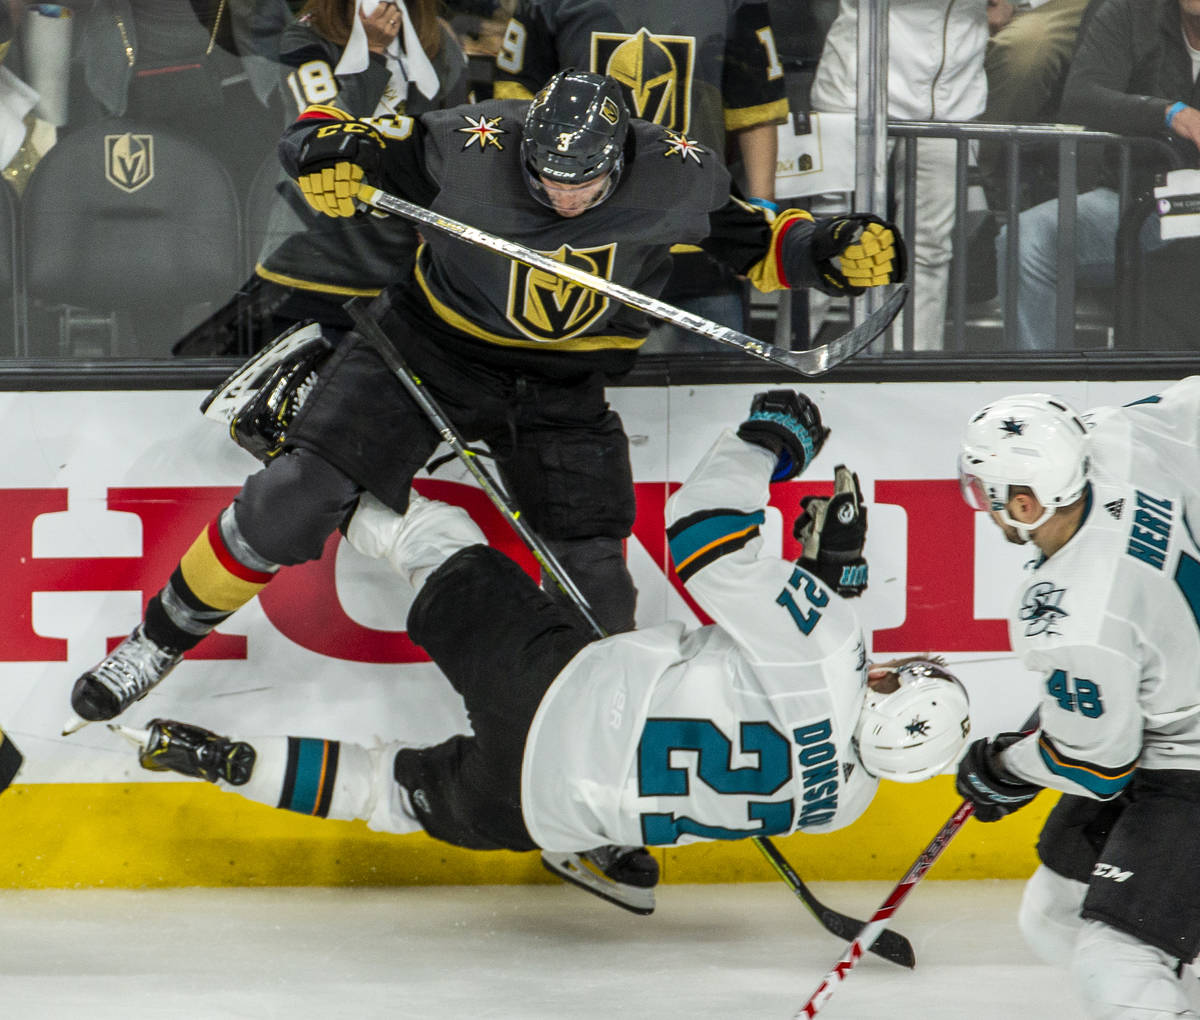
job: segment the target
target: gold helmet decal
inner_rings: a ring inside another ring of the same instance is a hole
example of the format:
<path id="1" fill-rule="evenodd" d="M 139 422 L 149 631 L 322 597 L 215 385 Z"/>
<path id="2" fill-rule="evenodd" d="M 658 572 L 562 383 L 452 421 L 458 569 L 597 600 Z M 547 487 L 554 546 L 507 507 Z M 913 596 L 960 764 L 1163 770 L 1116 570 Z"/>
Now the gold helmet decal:
<path id="1" fill-rule="evenodd" d="M 692 77 L 694 60 L 695 40 L 689 36 L 654 36 L 643 27 L 636 34 L 592 33 L 592 70 L 609 75 L 622 85 L 632 115 L 677 130 L 686 131 L 689 125 Z"/>
<path id="2" fill-rule="evenodd" d="M 522 334 L 536 341 L 549 342 L 570 339 L 582 333 L 602 316 L 610 303 L 606 297 L 546 271 L 514 262 L 511 269 L 507 317 Z M 558 261 L 608 279 L 612 270 L 616 245 L 610 244 L 594 248 L 576 249 L 566 244 L 554 252 L 543 253 Z"/>
<path id="3" fill-rule="evenodd" d="M 154 176 L 153 135 L 127 133 L 119 135 L 106 135 L 104 139 L 105 155 L 105 176 L 110 183 L 121 190 L 132 193 L 149 183 Z"/>
<path id="4" fill-rule="evenodd" d="M 599 111 L 600 116 L 609 123 L 613 125 L 617 125 L 620 119 L 620 112 L 617 105 L 612 98 L 605 97 Z"/>

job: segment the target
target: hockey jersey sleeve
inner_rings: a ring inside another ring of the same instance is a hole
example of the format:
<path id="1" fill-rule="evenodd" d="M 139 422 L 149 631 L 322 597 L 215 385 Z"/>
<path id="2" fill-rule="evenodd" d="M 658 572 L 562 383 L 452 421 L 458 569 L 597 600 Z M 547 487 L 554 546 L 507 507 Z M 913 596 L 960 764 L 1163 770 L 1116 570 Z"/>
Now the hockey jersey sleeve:
<path id="1" fill-rule="evenodd" d="M 492 97 L 499 99 L 530 99 L 563 66 L 555 42 L 555 29 L 548 21 L 549 13 L 545 4 L 520 0 L 507 25 L 500 49 L 496 55 Z"/>
<path id="2" fill-rule="evenodd" d="M 763 676 L 770 672 L 759 667 L 784 666 L 784 673 L 795 663 L 815 661 L 858 638 L 859 624 L 852 608 L 831 592 L 816 577 L 792 563 L 764 551 L 761 531 L 765 521 L 770 479 L 776 456 L 726 430 L 667 504 L 668 543 L 677 575 L 704 611 L 736 641 Z"/>
<path id="3" fill-rule="evenodd" d="M 731 16 L 722 68 L 722 93 L 725 129 L 734 132 L 757 126 L 785 122 L 788 112 L 784 72 L 777 53 L 766 2 L 749 2 L 736 5 Z"/>
<path id="4" fill-rule="evenodd" d="M 384 118 L 361 118 L 383 137 L 386 146 L 377 180 L 367 179 L 368 183 L 420 205 L 428 206 L 439 191 L 436 179 L 430 171 L 426 157 L 425 132 L 420 120 L 409 117 Z M 303 110 L 295 122 L 285 130 L 278 147 L 279 158 L 286 173 L 294 179 L 298 174 L 298 161 L 305 140 L 311 132 L 333 122 L 357 120 L 337 106 L 315 104 Z"/>
<path id="5" fill-rule="evenodd" d="M 373 116 L 388 84 L 390 75 L 383 56 L 371 53 L 366 69 L 357 74 L 336 76 L 334 70 L 339 57 L 337 49 L 314 32 L 300 26 L 293 26 L 282 38 L 280 59 L 284 85 L 282 95 L 288 119 L 295 120 L 308 106 L 321 105 L 337 108 L 352 118 Z"/>
<path id="6" fill-rule="evenodd" d="M 782 258 L 783 242 L 788 232 L 799 223 L 814 221 L 811 213 L 791 207 L 774 214 L 745 202 L 737 194 L 731 194 L 727 204 L 710 215 L 710 234 L 699 246 L 740 274 L 747 276 L 758 291 L 769 292 L 790 288 L 788 273 Z"/>
<path id="7" fill-rule="evenodd" d="M 1039 729 L 1001 753 L 1002 763 L 1011 773 L 1028 782 L 1074 795 L 1106 800 L 1117 796 L 1130 780 L 1142 749 L 1143 720 L 1138 701 L 1140 673 L 1134 661 L 1113 649 L 1092 645 L 1058 646 L 1050 662 L 1043 663 L 1045 693 L 1041 701 Z"/>
<path id="8" fill-rule="evenodd" d="M 1196 536 L 1200 538 L 1200 376 L 1190 376 L 1171 385 L 1156 393 L 1149 394 L 1122 407 L 1107 407 L 1094 410 L 1084 416 L 1101 449 L 1111 471 L 1125 478 L 1132 475 L 1134 458 L 1144 456 L 1147 450 L 1172 473 L 1183 487 L 1186 500 L 1186 522 Z M 1107 441 L 1115 435 L 1116 442 Z"/>

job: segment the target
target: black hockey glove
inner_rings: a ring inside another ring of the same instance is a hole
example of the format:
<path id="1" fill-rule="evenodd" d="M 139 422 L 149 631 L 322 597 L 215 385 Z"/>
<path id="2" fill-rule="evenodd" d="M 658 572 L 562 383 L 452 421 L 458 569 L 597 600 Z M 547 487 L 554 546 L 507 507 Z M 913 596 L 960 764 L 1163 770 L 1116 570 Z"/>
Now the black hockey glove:
<path id="1" fill-rule="evenodd" d="M 781 255 L 790 286 L 815 287 L 832 296 L 858 296 L 867 288 L 902 281 L 906 275 L 906 249 L 897 227 L 871 214 L 850 214 L 842 217 L 795 223 L 784 236 Z"/>
<path id="2" fill-rule="evenodd" d="M 867 588 L 868 568 L 862 553 L 867 530 L 867 508 L 863 503 L 857 475 L 843 465 L 835 467 L 835 492 L 831 499 L 809 496 L 801 500 L 801 512 L 794 523 L 793 534 L 804 544 L 799 564 L 822 579 L 826 584 L 844 598 L 857 597 Z"/>
<path id="3" fill-rule="evenodd" d="M 975 817 L 984 822 L 994 822 L 1028 804 L 1033 800 L 1041 788 L 1025 782 L 1009 773 L 998 760 L 998 753 L 1024 738 L 1027 733 L 1001 733 L 990 740 L 982 739 L 972 742 L 958 766 L 956 784 L 958 793 L 973 804 Z"/>
<path id="4" fill-rule="evenodd" d="M 738 427 L 737 434 L 742 440 L 764 447 L 779 458 L 771 477 L 772 482 L 790 479 L 801 473 L 819 452 L 831 431 L 822 424 L 818 407 L 804 394 L 791 390 L 772 390 L 756 394 L 752 401 L 749 417 Z"/>
<path id="5" fill-rule="evenodd" d="M 359 185 L 377 177 L 386 143 L 380 134 L 370 125 L 360 121 L 334 121 L 319 127 L 307 136 L 300 149 L 296 179 L 307 202 L 317 211 L 331 217 L 351 217 L 359 210 L 355 202 Z"/>

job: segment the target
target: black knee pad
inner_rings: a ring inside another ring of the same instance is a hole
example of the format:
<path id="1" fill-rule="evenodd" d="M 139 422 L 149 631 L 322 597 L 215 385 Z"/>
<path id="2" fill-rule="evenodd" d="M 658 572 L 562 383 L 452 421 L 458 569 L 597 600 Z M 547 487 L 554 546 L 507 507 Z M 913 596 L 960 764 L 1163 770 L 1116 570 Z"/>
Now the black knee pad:
<path id="1" fill-rule="evenodd" d="M 321 555 L 327 538 L 352 511 L 361 490 L 357 483 L 313 452 L 297 448 L 285 453 L 248 478 L 234 503 L 237 526 L 248 545 L 260 556 L 273 563 L 291 565 L 316 559 Z"/>
<path id="2" fill-rule="evenodd" d="M 591 426 L 556 429 L 524 427 L 510 453 L 497 461 L 506 486 L 532 527 L 544 539 L 586 539 L 595 536 L 618 539 L 628 538 L 637 511 L 627 440 L 619 417 L 610 410 Z"/>

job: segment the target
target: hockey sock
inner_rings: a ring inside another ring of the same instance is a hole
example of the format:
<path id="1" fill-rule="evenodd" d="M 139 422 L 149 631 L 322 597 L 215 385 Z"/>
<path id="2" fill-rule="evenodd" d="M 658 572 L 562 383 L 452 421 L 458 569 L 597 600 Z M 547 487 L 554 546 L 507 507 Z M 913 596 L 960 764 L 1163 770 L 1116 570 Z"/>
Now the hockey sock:
<path id="1" fill-rule="evenodd" d="M 245 541 L 237 527 L 232 507 L 228 507 L 204 529 L 184 555 L 166 585 L 148 604 L 146 614 L 146 633 L 158 646 L 184 652 L 194 646 L 213 629 L 253 598 L 275 575 L 279 566 L 257 555 Z"/>
<path id="2" fill-rule="evenodd" d="M 404 790 L 392 777 L 391 763 L 400 744 L 392 743 L 369 750 L 357 744 L 316 738 L 276 737 L 238 737 L 252 745 L 256 753 L 255 765 L 248 783 L 236 786 L 218 779 L 217 786 L 260 803 L 311 816 L 340 820 L 365 819 L 372 830 L 403 833 L 421 830 Z"/>

